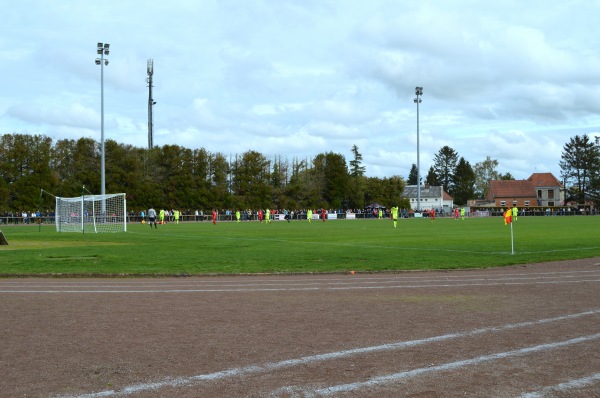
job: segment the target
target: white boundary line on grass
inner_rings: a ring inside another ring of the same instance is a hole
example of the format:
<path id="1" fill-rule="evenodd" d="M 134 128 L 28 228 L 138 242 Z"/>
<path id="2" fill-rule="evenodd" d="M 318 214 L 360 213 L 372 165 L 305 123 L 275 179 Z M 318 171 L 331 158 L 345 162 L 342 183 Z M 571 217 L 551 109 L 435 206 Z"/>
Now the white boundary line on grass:
<path id="1" fill-rule="evenodd" d="M 400 350 L 410 347 L 459 338 L 471 337 L 483 334 L 540 325 L 600 314 L 600 309 L 594 309 L 588 311 L 532 321 L 489 327 L 463 332 L 459 332 L 415 340 L 405 341 L 315 355 L 269 363 L 258 365 L 252 365 L 188 377 L 181 377 L 149 383 L 145 383 L 127 386 L 119 390 L 109 390 L 93 393 L 78 395 L 63 395 L 62 398 L 85 398 L 118 397 L 130 395 L 138 392 L 155 391 L 170 387 L 188 387 L 208 381 L 215 381 L 230 378 L 240 378 L 244 376 L 271 372 L 281 369 L 296 366 L 340 359 L 352 356 L 387 351 Z M 543 345 L 544 349 L 556 348 L 567 343 L 563 342 Z M 600 338 L 600 334 L 580 338 L 578 339 L 593 339 Z M 536 347 L 508 352 L 514 353 L 527 350 L 532 350 Z M 484 357 L 498 356 L 502 355 L 506 356 L 506 353 L 499 353 Z M 580 341 L 576 339 L 566 341 L 572 344 Z M 465 361 L 463 366 L 470 364 Z"/>
<path id="2" fill-rule="evenodd" d="M 183 234 L 171 234 L 168 233 L 160 235 L 178 238 L 197 239 L 207 239 L 261 242 L 267 241 L 274 242 L 279 242 L 287 244 L 320 245 L 326 245 L 344 247 L 374 249 L 388 249 L 406 251 L 423 251 L 424 247 L 410 247 L 399 245 L 395 246 L 381 245 L 364 245 L 353 243 L 343 243 L 297 240 L 284 239 L 278 238 L 274 239 L 266 238 L 254 238 L 238 236 L 234 237 L 222 236 L 203 236 Z M 592 246 L 590 247 L 583 247 L 559 249 L 539 251 L 518 251 L 517 254 L 557 253 L 562 252 L 568 252 L 586 250 L 594 250 L 600 248 L 600 246 Z M 440 248 L 436 247 L 436 251 L 455 253 L 465 253 L 487 255 L 511 254 L 511 251 L 478 251 Z M 155 234 L 139 232 L 127 232 L 133 234 L 156 236 Z"/>

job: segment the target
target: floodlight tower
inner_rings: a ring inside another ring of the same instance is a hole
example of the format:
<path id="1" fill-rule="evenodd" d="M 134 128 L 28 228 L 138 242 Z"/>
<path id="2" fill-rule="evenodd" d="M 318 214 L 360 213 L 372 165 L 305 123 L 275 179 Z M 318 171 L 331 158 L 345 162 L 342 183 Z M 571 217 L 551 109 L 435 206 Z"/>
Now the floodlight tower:
<path id="1" fill-rule="evenodd" d="M 421 210 L 420 187 L 421 180 L 420 173 L 420 159 L 419 136 L 419 105 L 422 101 L 420 97 L 423 95 L 423 87 L 416 87 L 415 90 L 416 97 L 413 102 L 417 104 L 417 211 L 420 212 Z"/>
<path id="2" fill-rule="evenodd" d="M 153 149 L 153 106 L 157 103 L 153 99 L 152 91 L 153 83 L 153 60 L 148 58 L 147 65 L 147 73 L 148 77 L 147 80 L 149 90 L 148 103 L 148 149 Z"/>
<path id="3" fill-rule="evenodd" d="M 105 196 L 105 153 L 104 130 L 104 100 L 103 67 L 109 63 L 108 59 L 104 58 L 109 55 L 109 49 L 110 45 L 108 43 L 104 43 L 98 42 L 97 47 L 97 52 L 100 56 L 100 58 L 96 58 L 95 63 L 101 67 L 101 194 Z M 104 215 L 105 209 L 105 202 L 103 201 L 103 206 L 102 210 Z"/>

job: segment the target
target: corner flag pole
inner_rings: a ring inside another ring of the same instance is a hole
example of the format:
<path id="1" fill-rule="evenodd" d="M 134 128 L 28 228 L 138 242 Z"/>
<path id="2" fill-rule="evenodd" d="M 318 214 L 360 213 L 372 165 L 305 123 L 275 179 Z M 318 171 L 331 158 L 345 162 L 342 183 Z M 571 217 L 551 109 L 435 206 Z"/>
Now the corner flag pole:
<path id="1" fill-rule="evenodd" d="M 510 225 L 511 235 L 511 254 L 514 255 L 514 246 L 513 229 L 513 224 L 511 221 Z"/>

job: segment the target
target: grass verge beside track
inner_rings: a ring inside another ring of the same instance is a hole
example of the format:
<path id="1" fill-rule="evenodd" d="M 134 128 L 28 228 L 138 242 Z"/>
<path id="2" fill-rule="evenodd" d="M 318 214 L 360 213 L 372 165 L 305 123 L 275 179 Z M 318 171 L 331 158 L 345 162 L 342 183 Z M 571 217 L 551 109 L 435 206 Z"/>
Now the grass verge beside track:
<path id="1" fill-rule="evenodd" d="M 0 276 L 59 275 L 73 276 L 239 274 L 280 273 L 345 272 L 352 270 L 366 272 L 427 269 L 479 268 L 600 256 L 600 244 L 597 239 L 600 217 L 573 216 L 569 217 L 520 217 L 513 226 L 515 254 L 511 254 L 511 226 L 504 226 L 501 218 L 476 218 L 456 221 L 452 219 L 401 219 L 394 230 L 391 220 L 344 220 L 275 222 L 267 225 L 256 222 L 220 222 L 215 226 L 206 222 L 159 225 L 158 230 L 150 229 L 148 225 L 129 224 L 127 233 L 103 234 L 57 233 L 53 226 L 43 226 L 40 231 L 37 226 L 4 226 L 3 231 L 10 245 L 0 247 Z"/>

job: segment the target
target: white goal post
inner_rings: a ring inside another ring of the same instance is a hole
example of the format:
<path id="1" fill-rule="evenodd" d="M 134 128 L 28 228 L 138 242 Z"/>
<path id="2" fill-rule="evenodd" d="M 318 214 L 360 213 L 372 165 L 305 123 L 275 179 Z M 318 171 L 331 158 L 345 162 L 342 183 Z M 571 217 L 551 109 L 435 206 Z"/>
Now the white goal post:
<path id="1" fill-rule="evenodd" d="M 100 233 L 105 232 L 126 232 L 126 193 L 118 193 L 116 194 L 94 195 L 85 195 L 78 197 L 56 197 L 56 228 L 57 232 L 79 232 L 83 233 L 88 232 Z"/>

